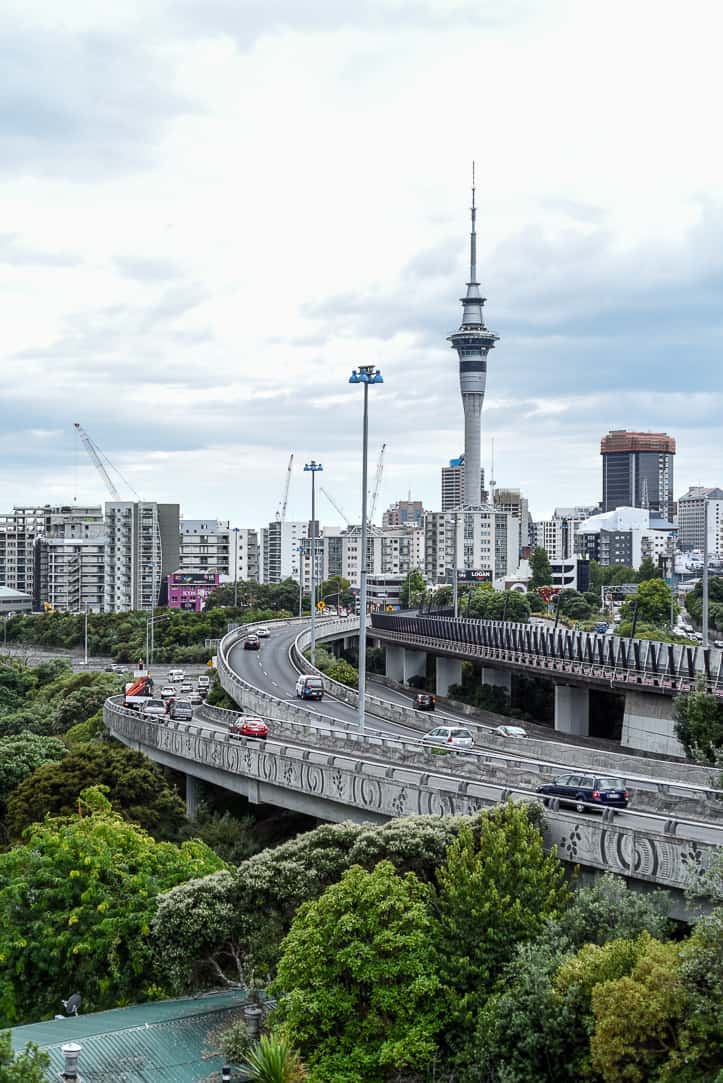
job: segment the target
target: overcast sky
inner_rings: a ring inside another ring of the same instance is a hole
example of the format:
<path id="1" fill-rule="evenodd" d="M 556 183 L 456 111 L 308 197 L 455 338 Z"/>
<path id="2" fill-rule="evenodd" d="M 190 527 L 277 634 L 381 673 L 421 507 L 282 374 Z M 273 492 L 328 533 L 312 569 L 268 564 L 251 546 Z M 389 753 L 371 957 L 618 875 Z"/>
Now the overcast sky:
<path id="1" fill-rule="evenodd" d="M 116 0 L 5 0 L 0 7 L 0 282 L 2 286 L 1 512 L 15 503 L 106 500 L 108 496 L 78 442 L 72 422 L 79 421 L 144 498 L 180 502 L 186 517 L 217 517 L 256 527 L 274 517 L 290 451 L 296 455 L 288 517 L 308 518 L 310 485 L 300 466 L 312 456 L 324 464 L 323 483 L 353 520 L 360 514 L 361 389 L 347 383 L 353 365 L 378 364 L 386 382 L 370 392 L 371 475 L 382 441 L 387 445 L 380 507 L 411 494 L 438 509 L 441 465 L 462 451 L 463 420 L 456 359 L 445 338 L 459 325 L 468 251 L 470 161 L 478 160 L 479 260 L 489 327 L 501 337 L 489 360 L 482 437 L 486 468 L 494 438 L 496 483 L 523 489 L 536 519 L 548 516 L 556 504 L 595 503 L 601 496 L 600 436 L 611 428 L 667 430 L 677 438 L 676 496 L 692 483 L 723 485 L 722 409 L 723 167 L 720 131 L 722 12 L 717 0 L 606 0 Z M 340 521 L 322 497 L 321 520 Z"/>

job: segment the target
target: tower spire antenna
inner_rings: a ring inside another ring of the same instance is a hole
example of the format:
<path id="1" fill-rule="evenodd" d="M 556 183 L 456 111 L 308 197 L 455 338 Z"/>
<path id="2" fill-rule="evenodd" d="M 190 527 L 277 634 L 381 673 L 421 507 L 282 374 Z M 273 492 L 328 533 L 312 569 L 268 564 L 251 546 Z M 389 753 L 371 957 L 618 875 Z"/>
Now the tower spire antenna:
<path id="1" fill-rule="evenodd" d="M 470 274 L 469 285 L 478 284 L 477 279 L 476 222 L 476 188 L 475 163 L 473 159 L 472 166 L 472 195 L 471 218 L 470 257 Z"/>

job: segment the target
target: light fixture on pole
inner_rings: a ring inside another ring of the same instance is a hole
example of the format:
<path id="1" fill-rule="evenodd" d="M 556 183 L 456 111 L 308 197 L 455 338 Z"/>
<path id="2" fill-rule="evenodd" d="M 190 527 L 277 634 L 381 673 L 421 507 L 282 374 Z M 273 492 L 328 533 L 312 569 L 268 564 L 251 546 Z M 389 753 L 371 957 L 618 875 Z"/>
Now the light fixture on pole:
<path id="1" fill-rule="evenodd" d="M 315 666 L 316 648 L 316 562 L 317 558 L 316 535 L 315 502 L 315 474 L 323 470 L 323 465 L 312 460 L 304 465 L 304 472 L 311 472 L 312 487 L 310 552 L 311 556 L 310 580 L 311 584 L 311 635 L 310 656 L 311 664 Z"/>
<path id="2" fill-rule="evenodd" d="M 705 494 L 703 501 L 704 514 L 703 519 L 703 531 L 704 535 L 703 558 L 702 597 L 702 645 L 705 650 L 709 647 L 709 581 L 708 572 L 709 554 L 708 531 L 708 498 Z"/>
<path id="3" fill-rule="evenodd" d="M 351 384 L 363 384 L 363 422 L 362 445 L 362 510 L 361 531 L 360 598 L 359 612 L 360 616 L 358 666 L 358 723 L 360 736 L 364 734 L 365 726 L 366 658 L 367 580 L 368 555 L 367 550 L 367 494 L 368 424 L 368 389 L 370 384 L 382 384 L 383 380 L 381 373 L 373 366 L 359 366 L 348 379 Z"/>

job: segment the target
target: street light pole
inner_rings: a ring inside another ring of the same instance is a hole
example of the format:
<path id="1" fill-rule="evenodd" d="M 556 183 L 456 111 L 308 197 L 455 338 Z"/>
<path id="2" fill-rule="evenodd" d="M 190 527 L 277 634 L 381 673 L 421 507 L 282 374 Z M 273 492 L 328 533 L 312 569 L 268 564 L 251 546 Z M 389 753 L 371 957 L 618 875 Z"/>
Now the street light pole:
<path id="1" fill-rule="evenodd" d="M 88 662 L 88 613 L 87 602 L 84 615 L 84 664 L 87 668 Z"/>
<path id="2" fill-rule="evenodd" d="M 322 464 L 312 461 L 304 465 L 304 472 L 311 472 L 312 489 L 311 512 L 311 573 L 310 577 L 311 583 L 311 634 L 310 657 L 311 663 L 315 666 L 316 648 L 316 532 L 315 507 L 315 474 L 323 469 Z"/>
<path id="3" fill-rule="evenodd" d="M 301 619 L 303 612 L 303 567 L 304 547 L 303 544 L 296 548 L 299 555 L 299 608 L 298 615 Z"/>
<path id="4" fill-rule="evenodd" d="M 361 366 L 349 377 L 349 382 L 354 384 L 363 383 L 362 474 L 362 506 L 360 584 L 360 613 L 358 667 L 358 720 L 359 734 L 364 736 L 365 728 L 366 661 L 367 577 L 368 556 L 367 550 L 368 428 L 368 389 L 370 384 L 382 384 L 383 380 L 381 373 L 373 366 Z"/>

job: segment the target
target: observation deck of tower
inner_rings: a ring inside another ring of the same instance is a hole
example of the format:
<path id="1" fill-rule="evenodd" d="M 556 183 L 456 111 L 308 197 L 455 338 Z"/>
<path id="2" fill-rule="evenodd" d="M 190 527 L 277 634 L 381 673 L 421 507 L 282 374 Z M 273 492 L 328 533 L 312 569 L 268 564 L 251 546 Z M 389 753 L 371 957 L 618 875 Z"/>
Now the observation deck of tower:
<path id="1" fill-rule="evenodd" d="M 463 309 L 462 321 L 459 329 L 447 338 L 458 354 L 460 383 L 465 423 L 464 450 L 464 508 L 480 507 L 481 436 L 481 414 L 486 386 L 487 356 L 499 337 L 484 326 L 483 307 L 486 299 L 481 294 L 477 273 L 476 196 L 474 163 L 473 165 L 470 249 L 470 273 L 465 297 L 460 299 Z"/>

